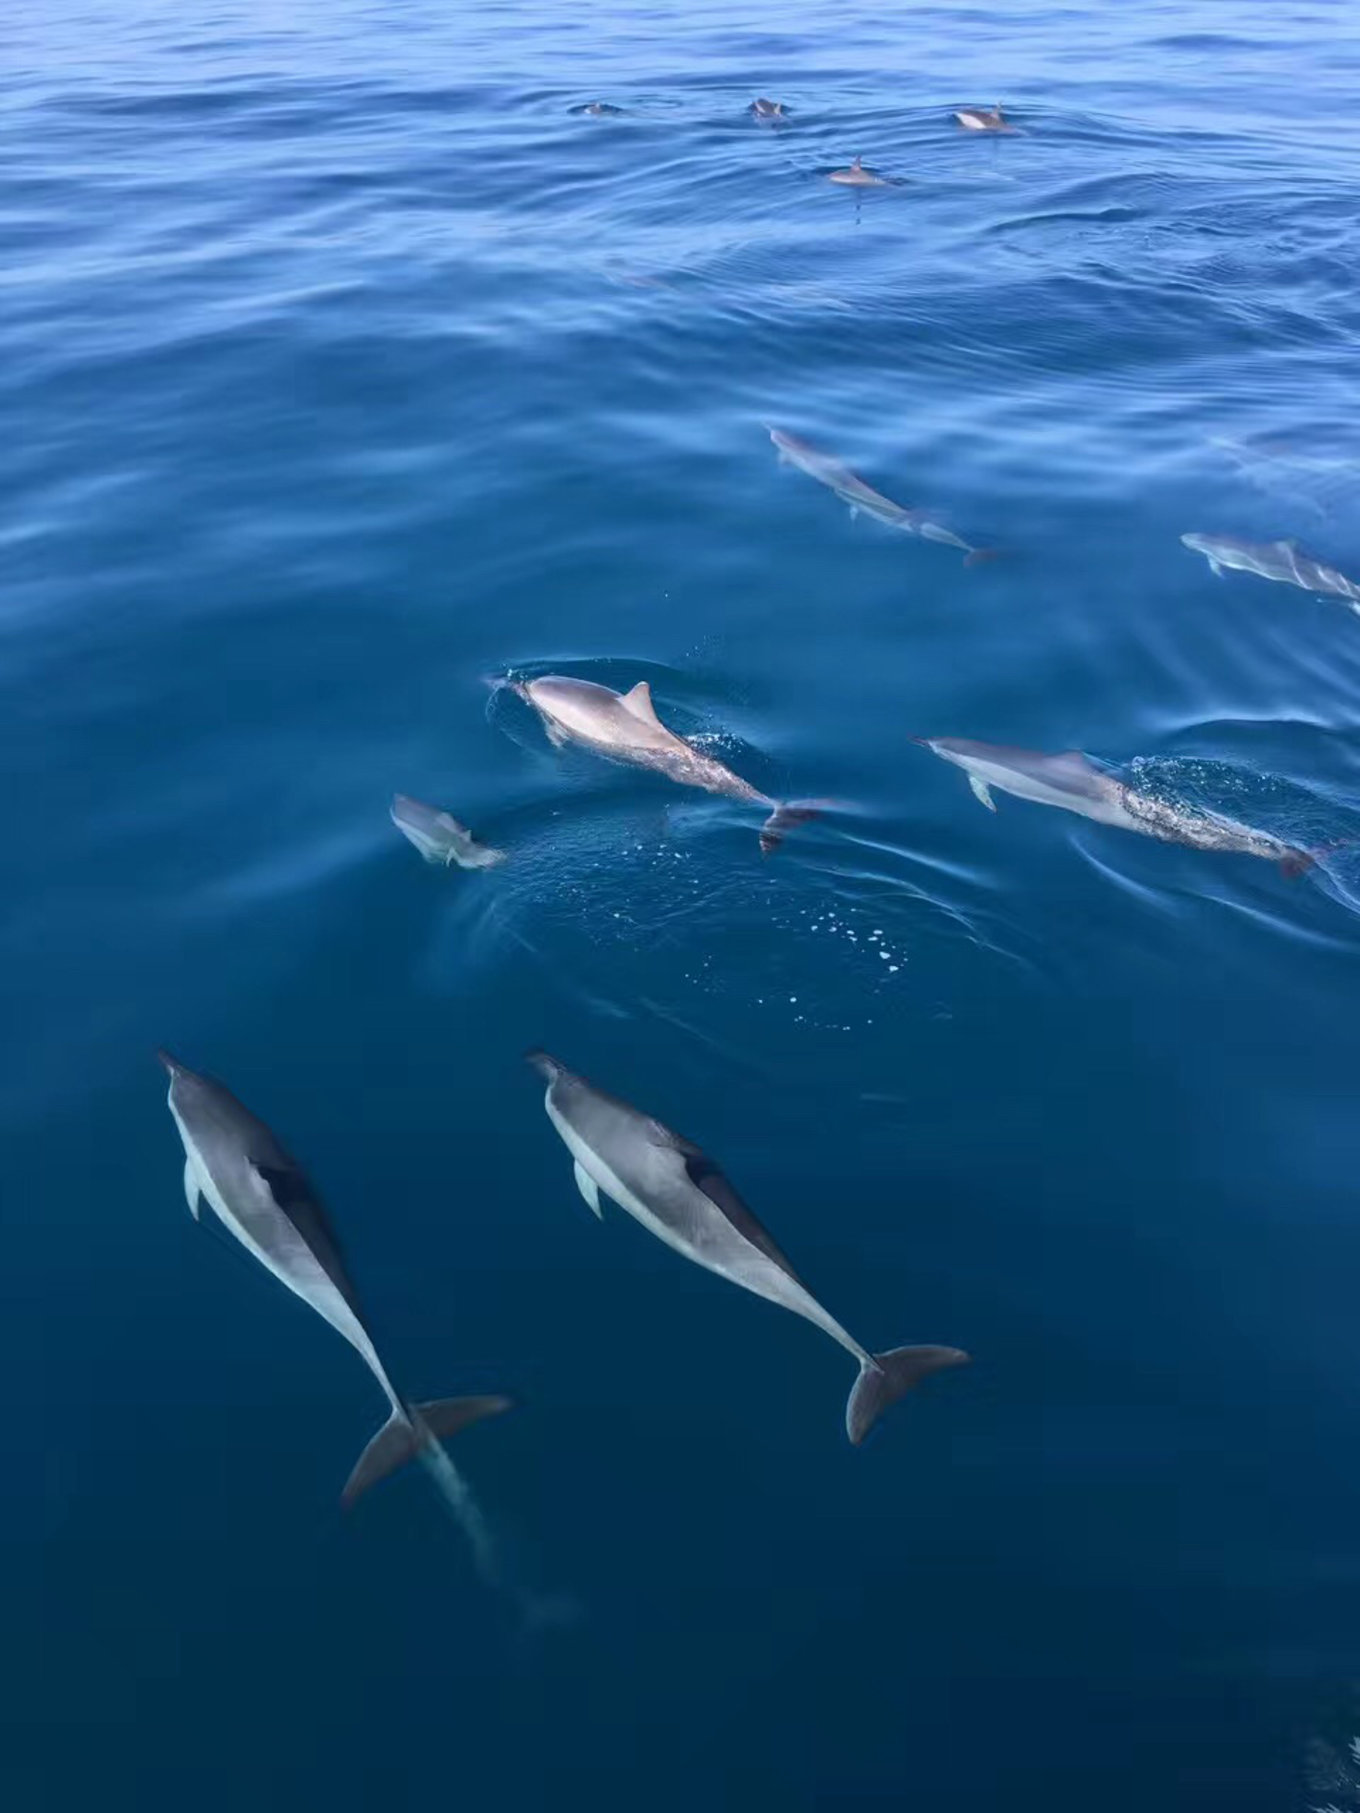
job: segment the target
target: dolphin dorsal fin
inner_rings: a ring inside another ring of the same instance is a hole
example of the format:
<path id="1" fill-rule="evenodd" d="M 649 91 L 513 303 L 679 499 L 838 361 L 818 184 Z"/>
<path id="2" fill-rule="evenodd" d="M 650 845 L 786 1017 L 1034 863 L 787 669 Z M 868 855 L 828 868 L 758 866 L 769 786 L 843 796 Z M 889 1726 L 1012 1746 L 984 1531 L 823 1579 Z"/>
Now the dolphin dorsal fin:
<path id="1" fill-rule="evenodd" d="M 621 700 L 625 708 L 641 721 L 663 728 L 655 711 L 648 682 L 644 680 L 639 682 L 625 694 L 621 695 Z"/>

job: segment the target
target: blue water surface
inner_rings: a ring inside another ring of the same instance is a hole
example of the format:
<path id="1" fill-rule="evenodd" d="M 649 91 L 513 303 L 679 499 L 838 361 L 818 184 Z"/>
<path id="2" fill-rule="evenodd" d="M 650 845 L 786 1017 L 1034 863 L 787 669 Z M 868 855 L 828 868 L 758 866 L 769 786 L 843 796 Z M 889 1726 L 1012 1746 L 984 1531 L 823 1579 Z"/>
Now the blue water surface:
<path id="1" fill-rule="evenodd" d="M 5 1425 L 2 1805 L 55 1810 L 917 1809 L 930 1813 L 1264 1813 L 1311 1804 L 1301 1762 L 1319 1705 L 1360 1673 L 1360 1405 L 1359 622 L 1340 601 L 1209 569 L 1182 532 L 1291 537 L 1360 574 L 1360 22 L 1340 3 L 686 5 L 598 0 L 10 0 L 0 105 L 0 645 Z M 455 1443 L 499 1548 L 491 1581 L 416 1473 L 340 1514 L 337 1491 L 382 1409 L 364 1369 L 321 1323 L 185 1209 L 157 1045 L 226 1079 L 302 1158 L 329 1204 L 393 1376 L 415 1397 L 505 1389 L 522 1407 Z M 869 1346 L 940 1340 L 973 1352 L 851 1450 L 841 1427 L 851 1363 L 813 1330 L 687 1265 L 615 1210 L 589 1215 L 521 1052 L 540 1044 L 713 1151 L 823 1301 Z M 1322 854 L 1303 879 L 1003 798 L 992 817 L 913 734 L 1085 750 L 1165 797 L 1226 812 Z M 651 684 L 660 714 L 770 794 L 840 802 L 762 863 L 752 810 L 550 747 L 521 701 L 482 682 L 509 669 Z M 773 456 L 774 422 L 1001 555 L 983 566 L 865 519 Z M 386 820 L 394 789 L 447 806 L 512 858 L 484 875 L 426 869 Z M 1001 100 L 1023 133 L 964 134 L 949 109 Z M 824 180 L 856 155 L 901 182 L 858 194 Z M 793 110 L 778 130 L 744 111 L 763 92 Z"/>

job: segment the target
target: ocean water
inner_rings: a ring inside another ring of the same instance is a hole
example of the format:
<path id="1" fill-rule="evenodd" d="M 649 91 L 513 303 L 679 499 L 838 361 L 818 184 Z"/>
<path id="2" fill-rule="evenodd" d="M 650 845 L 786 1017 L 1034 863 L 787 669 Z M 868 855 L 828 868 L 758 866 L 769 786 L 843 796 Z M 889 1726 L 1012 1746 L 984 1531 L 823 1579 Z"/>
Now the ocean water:
<path id="1" fill-rule="evenodd" d="M 0 121 L 0 628 L 5 1379 L 3 1803 L 7 1809 L 709 1809 L 1268 1813 L 1321 1804 L 1306 1759 L 1357 1728 L 1335 1709 L 1360 1671 L 1360 1129 L 1353 1106 L 1360 1061 L 1360 621 L 1339 602 L 1239 574 L 1215 579 L 1182 532 L 1292 538 L 1359 575 L 1360 31 L 1342 4 L 826 6 L 347 0 L 19 0 L 6 11 Z M 521 1407 L 453 1444 L 497 1550 L 491 1579 L 416 1473 L 340 1513 L 337 1493 L 381 1406 L 355 1356 L 185 1206 L 156 1046 L 223 1077 L 303 1159 L 330 1208 L 392 1374 L 415 1397 L 505 1389 Z M 823 1301 L 872 1347 L 922 1339 L 966 1346 L 973 1366 L 928 1383 L 854 1451 L 841 1428 L 851 1364 L 815 1331 L 681 1262 L 619 1212 L 587 1213 L 521 1053 L 539 1044 L 711 1150 Z M 1322 854 L 1308 874 L 1146 839 L 1003 796 L 992 817 L 914 734 L 1083 750 L 1165 798 L 1229 813 Z M 515 695 L 482 682 L 510 670 L 651 683 L 661 715 L 771 794 L 838 802 L 762 862 L 752 811 L 551 746 Z M 773 456 L 773 422 L 1000 555 L 982 565 L 864 518 Z M 447 807 L 511 857 L 484 875 L 425 868 L 386 820 L 396 789 Z M 951 106 L 1002 101 L 1023 131 L 1005 139 L 957 131 Z M 856 154 L 900 182 L 858 194 L 824 180 Z M 758 93 L 793 110 L 777 131 L 746 116 Z"/>

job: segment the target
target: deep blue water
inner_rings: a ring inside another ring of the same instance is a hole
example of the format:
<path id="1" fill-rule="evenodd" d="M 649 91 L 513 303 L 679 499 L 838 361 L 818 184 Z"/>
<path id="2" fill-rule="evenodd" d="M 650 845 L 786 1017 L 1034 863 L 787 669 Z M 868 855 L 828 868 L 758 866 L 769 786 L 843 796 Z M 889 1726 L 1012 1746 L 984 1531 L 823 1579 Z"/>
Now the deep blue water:
<path id="1" fill-rule="evenodd" d="M 0 119 L 0 651 L 4 1211 L 3 1804 L 28 1809 L 926 1809 L 933 1813 L 1253 1813 L 1303 1806 L 1306 1739 L 1360 1665 L 1360 1218 L 1357 1213 L 1360 622 L 1337 601 L 1209 568 L 1178 541 L 1187 529 L 1302 540 L 1357 574 L 1360 32 L 1342 4 L 921 7 L 658 5 L 20 2 L 7 14 Z M 398 1479 L 342 1517 L 336 1495 L 381 1406 L 355 1356 L 232 1246 L 188 1218 L 156 1045 L 223 1076 L 300 1154 L 329 1204 L 393 1373 L 416 1396 L 505 1388 L 523 1407 L 455 1445 L 499 1542 L 505 1578 L 488 1586 L 420 1476 Z M 520 1053 L 541 1043 L 716 1154 L 816 1291 L 867 1343 L 957 1342 L 975 1364 L 925 1387 L 855 1452 L 840 1427 L 850 1363 L 810 1328 L 685 1265 L 617 1212 L 588 1216 Z M 913 733 L 1085 750 L 1159 790 L 1326 851 L 1309 876 L 1140 838 L 1004 797 L 993 818 Z M 652 684 L 661 714 L 770 792 L 846 802 L 761 863 L 752 812 L 551 747 L 516 699 L 481 682 L 510 668 Z M 772 420 L 1003 554 L 983 567 L 861 519 L 772 456 Z M 396 788 L 449 807 L 513 858 L 488 875 L 425 869 L 386 821 Z M 1024 136 L 977 139 L 952 127 L 950 106 L 1002 99 Z M 823 180 L 856 153 L 904 182 L 858 197 Z M 780 132 L 742 112 L 762 92 L 795 110 Z"/>

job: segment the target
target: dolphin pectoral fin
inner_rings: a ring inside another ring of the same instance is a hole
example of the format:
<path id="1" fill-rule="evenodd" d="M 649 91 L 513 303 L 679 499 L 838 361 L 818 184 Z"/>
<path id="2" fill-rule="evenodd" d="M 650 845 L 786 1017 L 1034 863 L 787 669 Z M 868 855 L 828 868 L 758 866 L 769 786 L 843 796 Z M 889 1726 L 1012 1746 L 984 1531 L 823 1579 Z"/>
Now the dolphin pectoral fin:
<path id="1" fill-rule="evenodd" d="M 201 1192 L 197 1172 L 191 1159 L 186 1159 L 183 1178 L 186 1201 L 191 1214 L 195 1220 L 199 1220 Z"/>
<path id="2" fill-rule="evenodd" d="M 863 1363 L 847 1404 L 846 1419 L 847 1433 L 852 1444 L 859 1444 L 882 1412 L 921 1380 L 936 1371 L 968 1363 L 970 1356 L 957 1348 L 936 1346 L 906 1346 L 872 1355 Z"/>
<path id="3" fill-rule="evenodd" d="M 415 1406 L 410 1415 L 398 1408 L 364 1449 L 343 1491 L 340 1499 L 345 1508 L 353 1504 L 367 1489 L 398 1470 L 430 1441 L 448 1438 L 474 1422 L 512 1408 L 512 1400 L 503 1396 L 472 1396 L 433 1401 Z"/>
<path id="4" fill-rule="evenodd" d="M 544 726 L 545 733 L 550 744 L 557 749 L 563 748 L 568 740 L 567 733 L 552 721 L 544 719 Z"/>
<path id="5" fill-rule="evenodd" d="M 594 1180 L 578 1161 L 573 1165 L 576 1182 L 582 1196 L 597 1218 L 603 1220 L 603 1211 L 598 1187 Z"/>
<path id="6" fill-rule="evenodd" d="M 1218 578 L 1224 577 L 1224 569 L 1221 563 L 1217 560 L 1211 557 L 1208 562 L 1211 573 Z"/>
<path id="7" fill-rule="evenodd" d="M 968 778 L 970 789 L 982 805 L 992 812 L 997 810 L 995 802 L 988 786 L 977 774 L 969 774 Z"/>
<path id="8" fill-rule="evenodd" d="M 849 515 L 851 521 L 853 522 L 858 520 L 860 514 L 860 510 L 858 505 L 852 503 L 848 505 Z"/>

